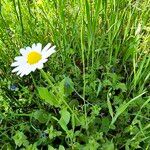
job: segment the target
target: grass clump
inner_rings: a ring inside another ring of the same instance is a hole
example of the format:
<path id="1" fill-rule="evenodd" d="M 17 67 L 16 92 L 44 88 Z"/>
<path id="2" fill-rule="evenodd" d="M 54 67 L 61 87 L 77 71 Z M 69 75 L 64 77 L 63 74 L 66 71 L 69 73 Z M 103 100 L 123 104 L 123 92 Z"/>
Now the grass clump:
<path id="1" fill-rule="evenodd" d="M 0 71 L 0 146 L 2 150 L 24 149 L 26 150 L 46 149 L 50 150 L 57 149 L 61 150 L 66 149 L 75 149 L 95 150 L 99 149 L 106 150 L 110 150 L 123 149 L 128 150 L 141 149 L 146 150 L 150 149 L 150 94 L 150 44 L 149 46 L 150 38 L 150 20 L 149 16 L 150 12 L 150 0 L 141 1 L 123 0 L 111 0 L 107 1 L 103 0 L 82 0 L 78 1 L 72 0 L 65 0 L 61 1 L 57 0 L 2 0 L 0 3 L 0 62 L 1 66 Z M 40 41 L 44 46 L 49 42 L 56 46 L 57 53 L 53 54 L 49 60 L 41 71 L 36 71 L 27 76 L 21 78 L 11 73 L 12 68 L 10 66 L 15 56 L 19 55 L 19 49 Z"/>

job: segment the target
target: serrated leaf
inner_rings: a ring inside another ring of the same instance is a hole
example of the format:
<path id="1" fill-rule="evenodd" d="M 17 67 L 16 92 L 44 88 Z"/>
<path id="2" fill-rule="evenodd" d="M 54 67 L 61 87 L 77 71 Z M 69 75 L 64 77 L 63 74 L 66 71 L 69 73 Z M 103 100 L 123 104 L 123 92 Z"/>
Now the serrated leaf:
<path id="1" fill-rule="evenodd" d="M 18 131 L 17 131 L 15 135 L 13 137 L 14 140 L 16 145 L 20 147 L 20 146 L 25 145 L 23 146 L 28 146 L 29 144 L 28 140 L 27 139 L 26 135 L 23 134 L 25 133 Z"/>
<path id="2" fill-rule="evenodd" d="M 26 150 L 38 150 L 35 142 L 34 144 L 30 144 L 30 145 L 26 147 Z"/>

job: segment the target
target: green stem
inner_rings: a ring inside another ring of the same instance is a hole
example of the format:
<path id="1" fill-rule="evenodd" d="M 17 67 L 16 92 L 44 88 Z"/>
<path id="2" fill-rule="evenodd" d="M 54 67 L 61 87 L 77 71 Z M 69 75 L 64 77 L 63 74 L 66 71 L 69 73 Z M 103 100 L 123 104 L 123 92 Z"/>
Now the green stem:
<path id="1" fill-rule="evenodd" d="M 47 75 L 42 68 L 41 70 L 40 70 L 43 77 L 44 78 L 45 78 L 48 83 L 51 87 L 54 87 L 54 85 L 51 81 Z"/>
<path id="2" fill-rule="evenodd" d="M 83 88 L 83 95 L 84 105 L 84 109 L 85 123 L 86 129 L 88 129 L 87 115 L 87 111 L 85 97 L 85 93 L 86 89 L 85 91 L 86 86 L 85 75 L 85 50 L 83 40 L 83 31 L 84 33 L 83 28 L 83 20 L 82 18 L 81 32 L 80 38 L 81 40 L 81 44 L 82 56 L 83 70 L 83 85 L 84 83 Z"/>
<path id="3" fill-rule="evenodd" d="M 67 103 L 62 97 L 62 95 L 59 95 L 58 90 L 57 92 L 56 88 L 54 88 L 55 93 L 58 93 L 58 95 L 62 102 L 65 104 L 72 114 L 74 114 L 76 118 L 79 122 L 80 121 L 76 115 L 76 113 L 75 115 L 72 109 L 71 108 Z M 43 69 L 40 70 L 43 77 L 44 78 L 45 78 L 48 83 L 51 87 L 54 87 L 54 85 L 49 78 Z"/>
<path id="4" fill-rule="evenodd" d="M 31 117 L 32 115 L 31 114 L 27 114 L 23 113 L 21 114 L 13 113 L 14 116 L 27 117 Z"/>

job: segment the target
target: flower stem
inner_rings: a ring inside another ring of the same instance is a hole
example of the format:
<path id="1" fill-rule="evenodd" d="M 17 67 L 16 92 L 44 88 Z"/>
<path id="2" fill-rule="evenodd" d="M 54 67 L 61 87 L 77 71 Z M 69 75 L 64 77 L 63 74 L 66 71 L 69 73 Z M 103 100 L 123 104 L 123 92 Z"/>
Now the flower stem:
<path id="1" fill-rule="evenodd" d="M 54 85 L 49 78 L 43 69 L 40 70 L 43 77 L 44 78 L 45 78 L 48 83 L 51 87 L 54 87 Z"/>
<path id="2" fill-rule="evenodd" d="M 57 88 L 53 88 L 56 94 L 57 92 L 58 94 L 58 95 L 61 100 L 66 106 L 70 111 L 73 115 L 74 113 L 74 115 L 78 121 L 79 121 L 79 120 L 77 116 L 73 111 L 71 108 L 63 98 L 61 94 L 60 96 L 58 92 L 56 89 Z M 41 76 L 42 74 L 43 78 L 45 78 L 48 83 L 51 87 L 54 87 L 54 85 L 47 75 L 45 71 L 43 69 L 39 70 L 41 71 Z"/>

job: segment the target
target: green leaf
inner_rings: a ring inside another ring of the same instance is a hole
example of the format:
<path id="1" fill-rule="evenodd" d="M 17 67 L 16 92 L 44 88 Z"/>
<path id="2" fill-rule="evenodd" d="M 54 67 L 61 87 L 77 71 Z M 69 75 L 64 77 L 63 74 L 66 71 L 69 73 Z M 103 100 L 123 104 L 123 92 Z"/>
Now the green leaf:
<path id="1" fill-rule="evenodd" d="M 39 121 L 41 123 L 46 123 L 50 118 L 52 116 L 43 110 L 38 110 L 33 113 L 33 117 Z"/>
<path id="2" fill-rule="evenodd" d="M 97 98 L 100 92 L 101 90 L 102 92 L 102 83 L 100 81 L 97 89 L 97 90 L 96 94 L 97 92 L 96 96 Z"/>
<path id="3" fill-rule="evenodd" d="M 126 92 L 127 90 L 127 88 L 125 84 L 123 83 L 119 83 L 115 85 L 115 89 L 121 89 L 123 91 L 121 92 Z"/>
<path id="4" fill-rule="evenodd" d="M 17 131 L 15 135 L 13 137 L 14 140 L 16 145 L 20 147 L 20 146 L 25 145 L 23 146 L 28 146 L 29 144 L 29 143 L 26 136 L 25 136 L 23 132 Z"/>
<path id="5" fill-rule="evenodd" d="M 118 107 L 116 111 L 116 113 L 111 122 L 111 125 L 113 125 L 116 121 L 119 116 L 127 109 L 129 105 L 140 97 L 147 92 L 143 92 L 143 93 L 130 100 L 129 102 L 125 102 Z"/>
<path id="6" fill-rule="evenodd" d="M 78 107 L 79 105 L 79 101 L 75 99 L 74 99 L 70 101 L 69 104 L 70 107 Z"/>
<path id="7" fill-rule="evenodd" d="M 48 150 L 56 150 L 56 149 L 49 145 L 48 146 Z"/>
<path id="8" fill-rule="evenodd" d="M 50 105 L 54 105 L 56 107 L 60 106 L 59 105 L 59 103 L 56 97 L 52 92 L 48 91 L 48 89 L 43 87 L 38 87 L 38 91 L 40 96 L 43 100 L 46 100 L 44 101 L 50 104 Z"/>
<path id="9" fill-rule="evenodd" d="M 34 144 L 30 144 L 30 145 L 26 147 L 26 150 L 38 150 L 35 142 Z"/>
<path id="10" fill-rule="evenodd" d="M 113 119 L 113 111 L 111 103 L 108 97 L 107 99 L 107 104 L 109 111 L 110 114 Z"/>
<path id="11" fill-rule="evenodd" d="M 67 125 L 69 123 L 70 119 L 70 114 L 67 110 L 66 108 L 62 110 L 61 109 L 60 115 L 61 113 L 61 117 L 59 121 L 58 122 L 62 128 L 66 131 L 68 130 Z"/>
<path id="12" fill-rule="evenodd" d="M 64 146 L 60 145 L 59 146 L 59 150 L 65 150 Z"/>
<path id="13" fill-rule="evenodd" d="M 72 81 L 69 77 L 65 77 L 62 81 L 58 83 L 57 88 L 58 90 L 58 94 L 62 96 L 62 97 L 66 97 L 70 95 L 71 95 L 71 94 L 74 90 L 74 85 Z"/>
<path id="14" fill-rule="evenodd" d="M 74 90 L 74 84 L 70 78 L 68 77 L 67 76 L 64 80 L 65 94 L 67 96 L 69 96 Z"/>
<path id="15" fill-rule="evenodd" d="M 61 135 L 61 131 L 57 131 L 56 128 L 55 130 L 51 124 L 50 128 L 48 128 L 45 130 L 45 134 L 46 132 L 49 136 L 50 141 L 51 140 L 55 138 L 60 136 Z"/>
<path id="16" fill-rule="evenodd" d="M 103 119 L 102 117 L 102 123 L 101 128 L 102 132 L 103 132 L 107 133 L 109 129 L 110 121 L 108 117 L 104 117 Z"/>
<path id="17" fill-rule="evenodd" d="M 112 86 L 112 84 L 110 80 L 105 79 L 103 82 L 103 86 L 105 87 L 108 86 Z"/>
<path id="18" fill-rule="evenodd" d="M 115 148 L 114 147 L 114 143 L 107 141 L 109 142 L 106 142 L 103 146 L 103 150 L 114 150 Z"/>
<path id="19" fill-rule="evenodd" d="M 59 82 L 57 86 L 58 94 L 62 96 L 63 98 L 65 95 L 65 91 L 64 87 L 65 83 L 65 79 L 64 79 L 60 82 Z"/>

